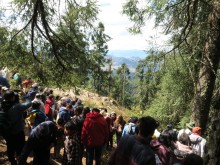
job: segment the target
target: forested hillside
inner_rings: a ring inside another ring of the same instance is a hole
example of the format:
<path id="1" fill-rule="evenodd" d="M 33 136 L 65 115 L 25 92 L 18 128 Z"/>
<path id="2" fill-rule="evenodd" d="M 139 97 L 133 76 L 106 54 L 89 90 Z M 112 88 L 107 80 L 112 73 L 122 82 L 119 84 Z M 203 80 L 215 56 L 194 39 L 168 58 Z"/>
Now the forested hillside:
<path id="1" fill-rule="evenodd" d="M 116 99 L 117 104 L 141 116 L 149 115 L 154 117 L 164 126 L 170 123 L 180 128 L 184 127 L 189 121 L 193 121 L 202 128 L 203 136 L 208 137 L 209 147 L 205 163 L 211 165 L 219 164 L 220 160 L 220 126 L 219 122 L 220 116 L 219 70 L 220 48 L 220 0 L 193 0 L 160 1 L 152 0 L 147 1 L 131 0 L 126 0 L 122 7 L 123 14 L 130 19 L 134 26 L 128 30 L 133 34 L 140 34 L 147 19 L 154 17 L 155 27 L 162 27 L 165 34 L 171 36 L 165 50 L 153 45 L 149 48 L 147 57 L 139 61 L 133 75 L 126 63 L 115 69 L 113 75 L 113 64 L 111 58 L 105 58 L 108 52 L 108 43 L 112 38 L 105 33 L 105 25 L 96 18 L 100 7 L 92 0 L 87 0 L 83 3 L 74 0 L 64 1 L 45 1 L 41 0 L 31 1 L 16 0 L 10 5 L 10 9 L 0 8 L 0 68 L 8 67 L 12 74 L 19 72 L 23 79 L 31 77 L 42 85 L 61 89 L 79 88 L 96 93 L 101 96 Z"/>

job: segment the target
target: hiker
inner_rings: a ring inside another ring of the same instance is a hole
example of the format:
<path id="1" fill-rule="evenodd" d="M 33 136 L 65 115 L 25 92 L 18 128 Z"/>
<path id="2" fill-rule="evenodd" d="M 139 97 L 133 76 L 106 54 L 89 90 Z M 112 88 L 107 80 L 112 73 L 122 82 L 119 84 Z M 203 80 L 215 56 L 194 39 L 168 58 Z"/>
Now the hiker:
<path id="1" fill-rule="evenodd" d="M 64 145 L 65 138 L 64 129 L 64 122 L 62 118 L 59 118 L 56 125 L 57 125 L 56 141 L 56 145 L 54 147 L 54 157 L 55 159 L 59 159 L 60 157 L 60 151 L 62 147 L 63 149 Z"/>
<path id="2" fill-rule="evenodd" d="M 44 114 L 45 112 L 44 104 L 41 98 L 41 93 L 36 93 L 35 97 L 33 101 L 36 101 L 40 103 L 40 106 L 39 108 Z"/>
<path id="3" fill-rule="evenodd" d="M 132 117 L 128 120 L 128 124 L 125 125 L 122 133 L 122 136 L 129 135 L 127 134 L 131 135 L 135 135 L 137 130 L 136 129 L 137 125 L 136 125 L 138 121 L 138 118 L 136 117 Z"/>
<path id="4" fill-rule="evenodd" d="M 202 131 L 201 133 L 201 128 L 199 127 L 195 127 L 192 129 L 192 133 L 193 134 L 189 135 L 190 140 L 192 144 L 193 153 L 197 154 L 198 155 L 203 158 L 205 153 L 206 142 L 206 138 L 205 140 L 201 135 Z"/>
<path id="5" fill-rule="evenodd" d="M 25 124 L 23 116 L 24 111 L 28 109 L 32 104 L 31 102 L 21 103 L 18 102 L 18 97 L 15 101 L 15 95 L 14 91 L 10 90 L 7 90 L 4 95 L 4 99 L 2 103 L 2 108 L 6 111 L 7 111 L 8 120 L 10 124 L 10 126 L 7 132 L 8 133 L 4 135 L 4 139 L 6 140 L 7 150 L 8 159 L 12 165 L 16 165 L 17 163 L 15 159 L 15 153 L 17 157 L 18 156 L 19 156 L 23 147 L 25 143 L 25 135 L 24 130 Z"/>
<path id="6" fill-rule="evenodd" d="M 38 84 L 36 83 L 34 83 L 28 91 L 26 97 L 27 100 L 29 101 L 33 101 L 35 97 L 35 96 L 38 92 Z"/>
<path id="7" fill-rule="evenodd" d="M 101 157 L 103 148 L 106 144 L 108 141 L 108 127 L 106 121 L 103 116 L 98 112 L 100 112 L 99 109 L 95 108 L 94 108 L 91 113 L 88 113 L 84 122 L 82 130 L 81 139 L 86 149 L 86 165 L 92 165 L 93 163 L 93 159 L 95 158 L 96 165 L 100 165 L 101 163 Z"/>
<path id="8" fill-rule="evenodd" d="M 127 165 L 132 164 L 145 165 L 154 165 L 156 164 L 154 151 L 151 149 L 150 142 L 155 130 L 159 125 L 157 121 L 153 118 L 149 116 L 145 116 L 147 117 L 141 117 L 138 121 L 138 126 L 137 124 L 138 129 L 138 133 L 135 135 L 126 135 L 122 137 L 116 149 L 112 154 L 109 160 L 108 165 Z"/>
<path id="9" fill-rule="evenodd" d="M 56 133 L 57 129 L 55 123 L 54 123 L 51 121 L 46 121 L 42 123 L 41 123 L 31 131 L 30 135 L 23 149 L 18 162 L 18 165 L 25 165 L 28 157 L 31 152 L 32 150 L 33 152 L 33 165 L 47 165 L 49 164 L 50 152 L 51 144 L 55 144 L 56 142 Z"/>
<path id="10" fill-rule="evenodd" d="M 114 126 L 116 129 L 116 140 L 118 146 L 120 140 L 122 136 L 122 132 L 126 123 L 126 121 L 124 120 L 122 115 L 118 115 L 116 120 L 114 124 Z"/>
<path id="11" fill-rule="evenodd" d="M 107 147 L 110 147 L 110 149 L 113 148 L 113 137 L 116 132 L 116 128 L 114 127 L 114 123 L 116 119 L 117 116 L 115 112 L 111 112 L 110 117 L 110 127 L 109 140 L 107 144 Z"/>
<path id="12" fill-rule="evenodd" d="M 54 95 L 51 94 L 51 96 L 50 94 L 45 102 L 45 108 L 44 106 L 45 110 L 45 113 L 50 121 L 53 121 L 54 120 L 53 115 L 53 111 L 52 107 L 54 103 Z"/>
<path id="13" fill-rule="evenodd" d="M 183 133 L 185 133 L 189 135 L 192 134 L 192 129 L 195 127 L 195 123 L 193 122 L 189 122 L 191 123 L 186 123 L 186 128 L 179 130 L 177 138 L 179 139 L 179 136 Z"/>
<path id="14" fill-rule="evenodd" d="M 30 77 L 22 82 L 23 88 L 23 92 L 26 93 L 29 89 L 33 83 Z"/>
<path id="15" fill-rule="evenodd" d="M 41 102 L 37 101 L 39 100 L 36 100 L 32 101 L 32 109 L 30 113 L 29 113 L 27 118 L 26 119 L 26 120 L 28 123 L 30 127 L 30 130 L 34 128 L 41 123 L 47 120 L 48 120 L 48 118 L 45 114 L 45 113 L 40 110 Z"/>
<path id="16" fill-rule="evenodd" d="M 62 118 L 64 122 L 64 124 L 71 120 L 70 114 L 68 110 L 67 109 L 67 104 L 65 100 L 64 99 L 61 103 L 61 106 L 59 110 L 57 116 L 58 114 L 58 118 Z"/>
<path id="17" fill-rule="evenodd" d="M 68 122 L 64 125 L 64 130 L 66 137 L 65 141 L 64 142 L 64 153 L 62 163 L 62 165 L 82 165 L 82 157 L 80 156 L 81 150 L 81 145 L 80 140 L 78 135 L 79 133 L 79 126 L 77 120 L 74 119 Z"/>

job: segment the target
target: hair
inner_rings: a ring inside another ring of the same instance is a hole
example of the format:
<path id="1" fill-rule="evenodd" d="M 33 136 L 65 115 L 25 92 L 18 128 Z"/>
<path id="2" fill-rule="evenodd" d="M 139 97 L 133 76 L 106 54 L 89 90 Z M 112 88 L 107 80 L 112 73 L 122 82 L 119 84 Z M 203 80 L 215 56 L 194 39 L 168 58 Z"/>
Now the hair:
<path id="1" fill-rule="evenodd" d="M 179 136 L 179 139 L 178 139 L 180 143 L 184 144 L 185 145 L 190 146 L 191 145 L 191 141 L 190 140 L 189 135 L 184 132 Z"/>
<path id="2" fill-rule="evenodd" d="M 171 147 L 173 139 L 172 141 L 172 139 L 171 135 L 168 133 L 161 133 L 158 138 L 159 142 L 161 142 L 163 144 L 167 147 Z"/>
<path id="3" fill-rule="evenodd" d="M 100 113 L 100 110 L 98 108 L 94 108 L 93 107 L 92 112 L 96 112 Z"/>
<path id="4" fill-rule="evenodd" d="M 50 99 L 54 98 L 54 96 L 55 95 L 51 94 L 47 97 Z"/>
<path id="5" fill-rule="evenodd" d="M 65 129 L 67 130 L 80 132 L 81 134 L 81 130 L 82 124 L 78 119 L 72 119 L 72 120 L 67 122 L 64 126 Z"/>
<path id="6" fill-rule="evenodd" d="M 200 156 L 193 153 L 187 155 L 186 156 L 183 160 L 183 161 L 182 165 L 202 165 L 203 164 L 203 160 Z"/>
<path id="7" fill-rule="evenodd" d="M 7 101 L 12 101 L 12 100 L 15 96 L 15 95 L 14 91 L 10 90 L 9 90 L 5 92 L 4 95 L 4 99 Z"/>
<path id="8" fill-rule="evenodd" d="M 63 125 L 64 123 L 64 119 L 63 118 L 59 118 L 57 121 L 58 126 L 59 125 Z"/>
<path id="9" fill-rule="evenodd" d="M 42 104 L 38 101 L 33 101 L 32 104 L 32 109 L 38 109 L 40 106 Z"/>
<path id="10" fill-rule="evenodd" d="M 159 125 L 159 123 L 153 118 L 149 116 L 145 116 L 147 117 L 143 117 L 139 118 L 138 123 L 138 130 L 140 135 L 144 137 L 147 137 L 153 135 L 153 134 L 155 130 Z"/>
<path id="11" fill-rule="evenodd" d="M 76 124 L 72 121 L 68 121 L 64 126 L 65 129 L 68 130 L 73 131 L 77 130 L 77 128 Z"/>
<path id="12" fill-rule="evenodd" d="M 134 123 L 134 124 L 138 122 L 138 117 L 131 117 L 128 121 L 128 123 Z"/>
<path id="13" fill-rule="evenodd" d="M 77 114 L 82 114 L 83 108 L 80 106 L 79 106 L 75 109 L 75 112 L 79 113 Z"/>
<path id="14" fill-rule="evenodd" d="M 115 121 L 116 126 L 117 125 L 124 120 L 122 115 L 118 115 Z"/>
<path id="15" fill-rule="evenodd" d="M 86 118 L 86 114 L 89 113 L 90 113 L 90 108 L 89 107 L 85 107 L 82 112 L 83 116 L 83 118 Z"/>

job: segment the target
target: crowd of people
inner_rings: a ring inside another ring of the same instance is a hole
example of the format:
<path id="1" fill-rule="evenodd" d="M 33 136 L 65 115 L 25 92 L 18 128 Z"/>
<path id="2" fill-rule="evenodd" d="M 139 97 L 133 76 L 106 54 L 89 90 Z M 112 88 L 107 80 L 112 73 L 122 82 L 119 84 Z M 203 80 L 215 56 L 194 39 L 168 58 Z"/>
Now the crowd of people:
<path id="1" fill-rule="evenodd" d="M 126 122 L 123 116 L 114 112 L 110 112 L 105 108 L 93 108 L 84 106 L 82 102 L 79 98 L 72 98 L 60 96 L 54 96 L 53 91 L 47 88 L 43 89 L 36 83 L 32 82 L 30 78 L 23 82 L 25 89 L 19 92 L 11 90 L 9 86 L 7 87 L 0 86 L 0 94 L 1 110 L 7 112 L 7 118 L 10 124 L 7 130 L 2 135 L 6 142 L 7 148 L 7 154 L 9 162 L 13 165 L 25 165 L 28 157 L 33 152 L 33 165 L 48 165 L 50 161 L 51 147 L 54 147 L 54 159 L 61 159 L 62 165 L 82 165 L 82 159 L 84 155 L 86 159 L 86 165 L 92 165 L 94 161 L 96 165 L 102 164 L 102 155 L 105 150 L 111 152 L 110 157 L 107 164 L 112 165 L 191 165 L 199 165 L 203 164 L 203 158 L 205 153 L 206 141 L 201 134 L 201 128 L 191 124 L 186 125 L 186 128 L 178 131 L 170 124 L 161 132 L 158 131 L 159 125 L 156 119 L 149 116 L 137 117 L 131 117 Z M 28 139 L 25 141 L 25 127 L 29 129 Z"/>

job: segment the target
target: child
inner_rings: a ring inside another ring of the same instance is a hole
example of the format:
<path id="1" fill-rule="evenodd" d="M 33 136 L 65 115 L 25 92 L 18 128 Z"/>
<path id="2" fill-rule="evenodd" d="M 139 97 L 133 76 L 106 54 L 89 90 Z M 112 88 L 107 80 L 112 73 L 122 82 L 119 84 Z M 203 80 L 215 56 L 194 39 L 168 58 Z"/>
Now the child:
<path id="1" fill-rule="evenodd" d="M 80 140 L 78 134 L 79 127 L 78 124 L 77 120 L 72 120 L 68 122 L 64 125 L 64 132 L 66 136 L 66 140 L 64 142 L 64 153 L 63 158 L 62 165 L 82 165 L 82 160 L 80 155 L 81 149 L 81 145 Z"/>
<path id="2" fill-rule="evenodd" d="M 56 140 L 57 142 L 54 148 L 54 158 L 57 159 L 60 157 L 60 151 L 62 147 L 63 149 L 64 145 L 65 136 L 64 131 L 64 120 L 61 118 L 59 118 L 57 122 L 57 129 Z"/>

